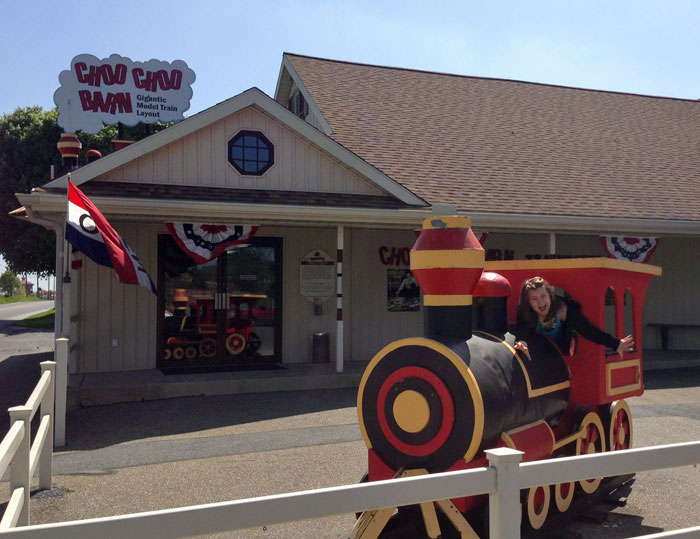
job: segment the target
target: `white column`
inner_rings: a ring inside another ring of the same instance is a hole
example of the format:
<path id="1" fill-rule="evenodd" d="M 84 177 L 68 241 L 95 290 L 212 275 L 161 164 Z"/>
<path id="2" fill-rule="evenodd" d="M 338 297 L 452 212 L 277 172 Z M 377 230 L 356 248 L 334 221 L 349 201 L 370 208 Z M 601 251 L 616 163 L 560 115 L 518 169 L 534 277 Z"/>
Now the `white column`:
<path id="1" fill-rule="evenodd" d="M 485 451 L 490 467 L 496 469 L 496 491 L 489 496 L 489 535 L 491 539 L 515 539 L 520 538 L 520 491 L 519 466 L 523 453 L 509 448 L 498 448 Z"/>
<path id="2" fill-rule="evenodd" d="M 556 233 L 554 232 L 550 232 L 549 235 L 549 254 L 553 254 L 552 255 L 556 254 Z"/>
<path id="3" fill-rule="evenodd" d="M 39 486 L 44 489 L 51 489 L 52 485 L 52 462 L 54 443 L 55 393 L 56 373 L 56 363 L 52 361 L 41 362 L 41 372 L 50 371 L 51 375 L 51 381 L 41 401 L 40 412 L 42 420 L 45 416 L 49 416 L 49 428 L 40 453 L 39 462 L 39 469 L 40 473 Z"/>
<path id="4" fill-rule="evenodd" d="M 336 260 L 337 280 L 336 292 L 337 300 L 337 319 L 336 342 L 336 373 L 342 373 L 344 368 L 343 363 L 343 343 L 344 339 L 343 310 L 342 293 L 343 295 L 342 276 L 344 237 L 344 225 L 337 225 L 337 256 Z"/>
<path id="5" fill-rule="evenodd" d="M 31 479 L 29 475 L 30 469 L 30 451 L 31 445 L 30 432 L 30 420 L 33 408 L 25 406 L 16 406 L 8 409 L 11 425 L 16 421 L 21 421 L 24 426 L 24 434 L 20 444 L 11 463 L 10 478 L 10 488 L 11 492 L 19 488 L 23 488 L 23 504 L 17 522 L 18 526 L 28 526 L 30 523 L 30 499 Z"/>

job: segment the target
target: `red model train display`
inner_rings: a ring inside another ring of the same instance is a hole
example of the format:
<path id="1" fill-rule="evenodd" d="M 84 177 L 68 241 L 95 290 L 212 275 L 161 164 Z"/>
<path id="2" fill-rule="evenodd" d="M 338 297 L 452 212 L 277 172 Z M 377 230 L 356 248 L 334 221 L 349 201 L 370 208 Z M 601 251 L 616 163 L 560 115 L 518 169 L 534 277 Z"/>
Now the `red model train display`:
<path id="1" fill-rule="evenodd" d="M 633 437 L 631 411 L 624 399 L 643 393 L 641 343 L 642 308 L 649 280 L 662 272 L 657 267 L 602 258 L 550 260 L 484 262 L 484 253 L 466 217 L 438 217 L 424 220 L 423 229 L 411 253 L 411 269 L 422 289 L 424 308 L 424 336 L 394 341 L 376 354 L 366 369 L 359 387 L 357 405 L 359 424 L 368 449 L 368 480 L 373 481 L 402 476 L 488 466 L 483 450 L 505 445 L 524 452 L 523 461 L 629 448 Z M 606 295 L 614 313 L 616 336 L 633 333 L 638 348 L 621 356 L 584 339 L 572 340 L 568 355 L 562 355 L 558 347 L 544 335 L 528 339 L 530 358 L 514 349 L 514 337 L 507 330 L 514 323 L 520 284 L 536 274 L 568 292 L 581 304 L 582 313 L 595 325 L 606 328 Z M 523 494 L 523 524 L 538 530 L 544 523 L 552 505 L 561 513 L 570 508 L 577 485 L 571 483 L 533 488 Z M 464 515 L 483 504 L 483 498 L 463 498 L 420 506 L 428 536 L 435 537 L 440 533 L 435 507 L 439 507 L 464 537 L 477 536 Z M 393 509 L 364 513 L 352 537 L 378 537 L 393 513 Z M 578 483 L 582 491 L 590 494 L 598 488 L 601 478 Z"/>

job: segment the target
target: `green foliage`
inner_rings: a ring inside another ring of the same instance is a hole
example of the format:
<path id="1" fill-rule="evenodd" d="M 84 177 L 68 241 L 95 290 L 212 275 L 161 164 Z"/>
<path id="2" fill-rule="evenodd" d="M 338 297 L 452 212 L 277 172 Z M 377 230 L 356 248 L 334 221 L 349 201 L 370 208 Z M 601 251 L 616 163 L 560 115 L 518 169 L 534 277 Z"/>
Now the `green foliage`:
<path id="1" fill-rule="evenodd" d="M 20 288 L 22 286 L 21 281 L 16 275 L 9 270 L 6 270 L 0 277 L 0 290 L 6 295 L 12 296 L 15 290 Z"/>
<path id="2" fill-rule="evenodd" d="M 51 164 L 57 169 L 61 167 L 61 157 L 57 147 L 62 130 L 57 124 L 58 112 L 56 108 L 45 112 L 41 107 L 25 107 L 0 117 L 0 253 L 5 259 L 10 269 L 16 273 L 38 273 L 41 277 L 55 272 L 55 232 L 38 225 L 9 216 L 10 211 L 17 209 L 20 205 L 14 194 L 31 192 L 32 188 L 39 187 L 50 181 Z M 81 166 L 86 163 L 85 153 L 91 149 L 98 149 L 103 156 L 111 152 L 111 141 L 121 136 L 117 126 L 105 126 L 98 134 L 90 135 L 81 132 L 77 134 L 83 146 L 78 160 Z M 133 127 L 124 126 L 121 137 L 128 140 L 138 140 L 145 137 L 148 131 L 154 133 L 166 128 L 169 124 L 154 124 L 149 127 L 141 124 Z"/>
<path id="3" fill-rule="evenodd" d="M 55 321 L 55 308 L 42 313 L 31 316 L 15 323 L 14 325 L 39 330 L 47 330 L 54 329 Z"/>

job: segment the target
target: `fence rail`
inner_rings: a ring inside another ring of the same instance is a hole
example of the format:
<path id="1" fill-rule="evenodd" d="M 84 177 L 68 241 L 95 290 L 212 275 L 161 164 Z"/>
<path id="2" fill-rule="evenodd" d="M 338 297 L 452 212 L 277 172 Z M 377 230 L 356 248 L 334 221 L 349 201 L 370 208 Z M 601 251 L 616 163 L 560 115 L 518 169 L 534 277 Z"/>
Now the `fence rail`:
<path id="1" fill-rule="evenodd" d="M 478 494 L 489 494 L 490 535 L 493 539 L 521 537 L 518 506 L 520 489 L 541 485 L 696 464 L 700 462 L 700 442 L 686 443 L 549 460 L 520 464 L 522 453 L 506 448 L 487 451 L 490 467 L 338 487 L 142 513 L 11 529 L 0 533 L 0 537 L 35 539 L 52 539 L 58 536 L 79 539 L 132 537 L 137 538 L 172 538 L 223 532 L 253 527 L 357 512 L 390 506 L 398 506 Z M 651 535 L 646 539 L 666 537 L 700 537 L 700 527 Z"/>
<path id="2" fill-rule="evenodd" d="M 0 534 L 16 526 L 28 526 L 30 522 L 30 503 L 31 481 L 38 467 L 39 470 L 39 488 L 51 489 L 52 475 L 54 407 L 56 362 L 51 361 L 41 362 L 41 377 L 24 405 L 9 408 L 11 427 L 0 444 L 0 479 L 9 467 L 10 473 L 10 498 L 0 521 Z M 41 418 L 34 441 L 31 441 L 31 422 L 38 410 L 41 414 Z"/>

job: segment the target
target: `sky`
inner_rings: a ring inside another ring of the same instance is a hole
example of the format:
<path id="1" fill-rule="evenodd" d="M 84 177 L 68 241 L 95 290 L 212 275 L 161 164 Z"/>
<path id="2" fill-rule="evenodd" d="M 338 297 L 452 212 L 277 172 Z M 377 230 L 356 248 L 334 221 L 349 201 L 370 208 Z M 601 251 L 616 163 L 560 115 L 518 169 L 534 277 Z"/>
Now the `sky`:
<path id="1" fill-rule="evenodd" d="M 135 61 L 154 59 L 165 61 L 183 60 L 196 73 L 190 109 L 184 114 L 192 115 L 255 86 L 270 96 L 274 93 L 284 52 L 355 62 L 482 77 L 497 78 L 688 99 L 699 99 L 700 3 L 696 0 L 582 0 L 578 2 L 562 0 L 480 0 L 416 1 L 410 0 L 276 1 L 202 0 L 98 1 L 0 0 L 0 116 L 33 104 L 52 109 L 60 71 L 69 69 L 73 56 L 88 53 L 103 59 L 115 53 Z"/>

